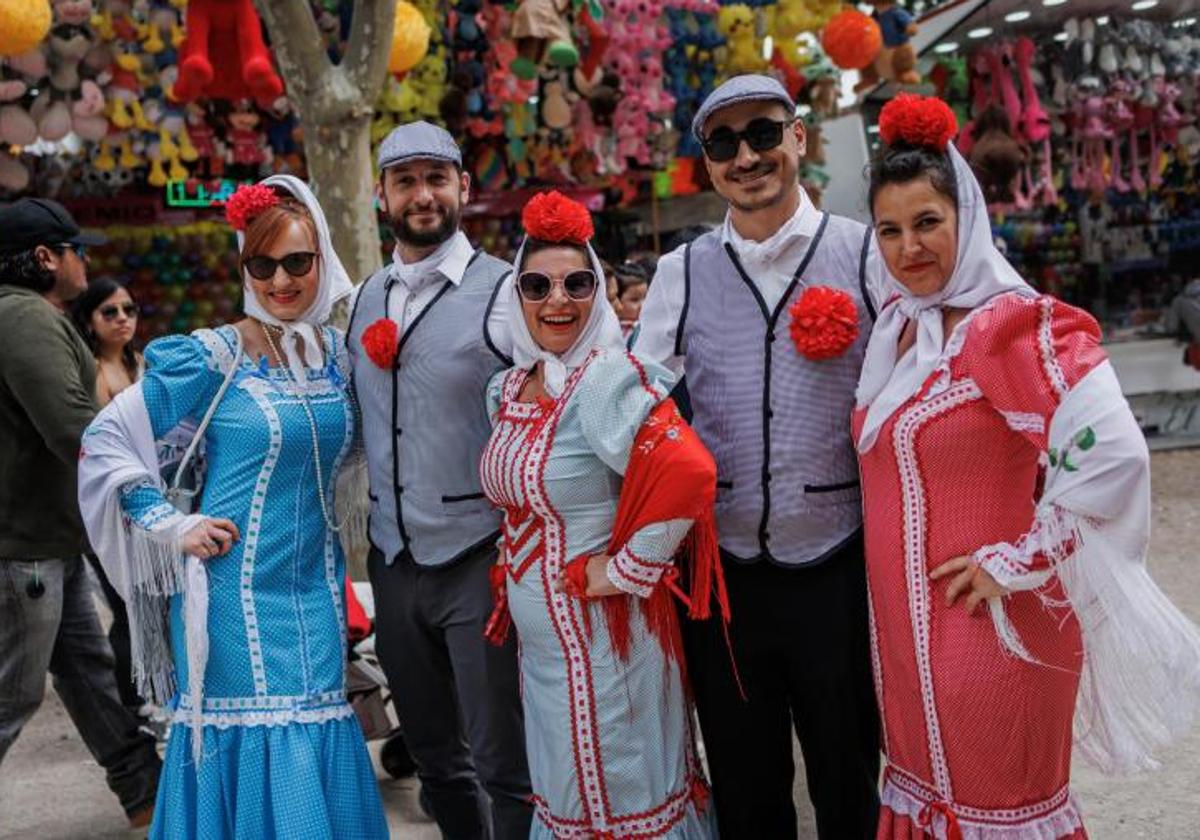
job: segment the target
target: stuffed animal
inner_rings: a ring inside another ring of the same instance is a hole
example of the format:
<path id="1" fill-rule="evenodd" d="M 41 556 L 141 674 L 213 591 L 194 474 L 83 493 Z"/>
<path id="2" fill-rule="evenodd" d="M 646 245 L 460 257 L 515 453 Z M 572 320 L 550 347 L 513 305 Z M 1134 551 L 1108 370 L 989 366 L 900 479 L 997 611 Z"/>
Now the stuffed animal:
<path id="1" fill-rule="evenodd" d="M 574 67 L 579 61 L 578 51 L 573 42 L 567 15 L 571 0 L 521 0 L 513 16 L 511 34 L 516 43 L 519 57 L 510 67 L 513 73 L 524 79 L 535 79 L 537 66 L 544 60 L 557 67 Z"/>
<path id="2" fill-rule="evenodd" d="M 1013 202 L 1014 198 L 1013 187 L 1025 158 L 1021 145 L 1014 137 L 1013 128 L 1003 107 L 994 104 L 989 106 L 979 115 L 974 125 L 974 139 L 968 159 L 978 179 L 989 204 Z"/>
<path id="3" fill-rule="evenodd" d="M 723 69 L 727 76 L 762 72 L 769 65 L 763 56 L 762 44 L 756 36 L 756 19 L 754 11 L 747 5 L 739 2 L 721 7 L 718 17 L 717 27 L 727 40 L 727 53 Z"/>
<path id="4" fill-rule="evenodd" d="M 31 115 L 37 123 L 39 135 L 50 142 L 61 139 L 73 130 L 85 139 L 98 141 L 107 131 L 107 122 L 101 115 L 104 109 L 104 97 L 99 87 L 92 81 L 83 79 L 81 69 L 93 71 L 100 69 L 107 63 L 107 51 L 97 45 L 97 38 L 88 24 L 92 13 L 92 0 L 57 0 L 53 4 L 55 23 L 46 42 L 50 72 L 49 81 L 31 108 Z"/>
<path id="5" fill-rule="evenodd" d="M 225 138 L 228 145 L 226 152 L 227 169 L 231 177 L 240 180 L 257 180 L 267 165 L 271 163 L 271 152 L 265 133 L 260 129 L 261 117 L 252 100 L 245 99 L 234 103 L 226 117 L 227 129 Z"/>
<path id="6" fill-rule="evenodd" d="M 35 142 L 38 135 L 37 124 L 27 109 L 24 103 L 33 83 L 46 75 L 47 67 L 43 53 L 37 48 L 21 55 L 12 57 L 0 64 L 0 146 L 11 145 L 25 146 Z"/>
<path id="7" fill-rule="evenodd" d="M 798 42 L 798 36 L 806 30 L 808 14 L 804 0 L 781 0 L 776 6 L 770 7 L 768 28 L 771 33 L 774 47 L 770 63 L 783 75 L 785 86 L 794 100 L 805 82 L 804 76 L 798 71 L 813 60 L 811 53 Z"/>
<path id="8" fill-rule="evenodd" d="M 916 69 L 916 51 L 909 40 L 918 30 L 911 14 L 892 0 L 868 0 L 875 7 L 872 16 L 880 26 L 883 44 L 873 63 L 862 71 L 862 79 L 855 89 L 863 89 L 876 85 L 881 78 L 904 85 L 920 84 L 921 78 Z"/>
<path id="9" fill-rule="evenodd" d="M 238 100 L 250 97 L 269 104 L 283 93 L 283 84 L 273 67 L 270 54 L 263 40 L 260 20 L 251 0 L 190 0 L 187 7 L 186 30 L 187 36 L 182 48 L 179 77 L 173 95 L 180 101 L 187 101 L 202 95 L 210 99 Z"/>

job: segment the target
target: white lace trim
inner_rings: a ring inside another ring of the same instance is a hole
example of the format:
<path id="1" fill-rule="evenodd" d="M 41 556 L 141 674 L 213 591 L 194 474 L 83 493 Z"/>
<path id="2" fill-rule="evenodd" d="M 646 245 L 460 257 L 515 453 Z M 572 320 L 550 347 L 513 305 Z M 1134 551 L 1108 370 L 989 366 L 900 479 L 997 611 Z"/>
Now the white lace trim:
<path id="1" fill-rule="evenodd" d="M 611 558 L 606 568 L 606 574 L 610 582 L 621 591 L 643 598 L 650 596 L 667 566 L 647 562 L 641 559 L 626 546 Z"/>
<path id="2" fill-rule="evenodd" d="M 321 723 L 348 718 L 355 714 L 353 709 L 346 701 L 339 704 L 325 707 L 308 709 L 263 709 L 250 711 L 220 712 L 205 711 L 199 715 L 199 725 L 215 727 L 222 730 L 238 727 L 282 726 L 292 724 L 302 724 Z M 172 724 L 191 726 L 196 723 L 195 716 L 190 709 L 179 708 L 172 714 Z"/>
<path id="3" fill-rule="evenodd" d="M 940 396 L 917 404 L 903 412 L 893 428 L 893 445 L 897 456 L 904 515 L 904 541 L 909 610 L 920 682 L 927 739 L 935 783 L 943 797 L 953 798 L 953 790 L 942 738 L 934 691 L 930 647 L 930 586 L 926 572 L 925 539 L 926 508 L 923 485 L 916 455 L 916 433 L 922 425 L 945 411 L 980 398 L 983 394 L 973 380 L 966 379 L 955 384 Z"/>
<path id="4" fill-rule="evenodd" d="M 1012 411 L 1000 411 L 1010 429 L 1019 432 L 1031 432 L 1037 434 L 1044 434 L 1046 427 L 1044 417 L 1035 413 Z"/>
<path id="5" fill-rule="evenodd" d="M 963 840 L 1056 840 L 1070 835 L 1083 827 L 1081 813 L 1068 789 L 1064 788 L 1044 802 L 1018 809 L 984 810 L 949 803 L 961 829 Z M 894 812 L 908 817 L 920 826 L 922 812 L 931 801 L 920 794 L 915 784 L 911 790 L 902 789 L 899 777 L 889 774 L 881 796 L 881 804 Z M 930 824 L 925 828 L 939 840 L 946 840 L 947 820 L 942 814 L 934 814 Z"/>
<path id="6" fill-rule="evenodd" d="M 1047 377 L 1060 400 L 1069 389 L 1065 375 L 1059 363 L 1054 349 L 1052 327 L 1054 301 L 1048 297 L 1042 297 L 1039 302 L 1041 310 L 1038 333 L 1043 365 Z"/>
<path id="7" fill-rule="evenodd" d="M 992 309 L 1002 300 L 1008 297 L 1008 294 L 1001 294 L 994 297 L 975 309 L 970 310 L 952 331 L 944 346 L 942 354 L 933 373 L 936 379 L 926 394 L 924 399 L 930 399 L 942 393 L 951 385 L 951 364 L 964 348 L 970 324 L 979 315 Z"/>
<path id="8" fill-rule="evenodd" d="M 206 351 L 206 363 L 210 370 L 223 374 L 227 374 L 230 366 L 233 362 L 233 352 L 228 341 L 224 338 L 223 334 L 226 329 L 236 329 L 235 327 L 213 329 L 198 329 L 191 334 L 193 338 L 201 342 Z"/>

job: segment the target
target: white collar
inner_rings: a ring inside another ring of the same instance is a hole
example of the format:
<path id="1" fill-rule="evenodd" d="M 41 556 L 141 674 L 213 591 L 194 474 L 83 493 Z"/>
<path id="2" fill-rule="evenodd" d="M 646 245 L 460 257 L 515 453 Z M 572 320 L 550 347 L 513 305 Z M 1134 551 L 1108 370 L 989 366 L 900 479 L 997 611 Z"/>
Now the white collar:
<path id="1" fill-rule="evenodd" d="M 465 233 L 459 230 L 427 257 L 415 263 L 406 265 L 401 258 L 399 243 L 394 250 L 392 266 L 393 270 L 389 273 L 388 286 L 400 278 L 401 267 L 421 266 L 424 272 L 440 274 L 456 286 L 460 285 L 475 251 Z"/>
<path id="2" fill-rule="evenodd" d="M 785 249 L 799 239 L 812 239 L 820 227 L 821 216 L 803 188 L 798 186 L 799 204 L 794 214 L 779 228 L 766 239 L 760 242 L 748 239 L 740 235 L 733 226 L 731 212 L 727 211 L 722 230 L 722 244 L 731 244 L 741 258 L 767 262 L 779 257 Z"/>

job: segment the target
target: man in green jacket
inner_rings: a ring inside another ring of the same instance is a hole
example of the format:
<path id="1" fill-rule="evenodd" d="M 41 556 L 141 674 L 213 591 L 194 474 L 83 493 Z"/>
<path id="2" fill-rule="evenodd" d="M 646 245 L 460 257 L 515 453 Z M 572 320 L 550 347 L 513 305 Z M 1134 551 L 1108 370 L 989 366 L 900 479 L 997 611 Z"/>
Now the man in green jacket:
<path id="1" fill-rule="evenodd" d="M 88 547 L 76 499 L 76 471 L 81 435 L 95 414 L 95 360 L 65 313 L 64 306 L 87 288 L 86 246 L 104 243 L 104 238 L 85 234 L 61 205 L 44 199 L 24 199 L 0 207 L 0 476 L 0 761 L 42 701 L 47 671 L 54 677 L 54 686 L 89 750 L 107 772 L 107 780 L 134 826 L 146 825 L 152 814 L 160 766 L 153 739 L 138 731 L 138 720 L 121 704 L 115 680 L 113 653 L 98 620 L 82 555 Z"/>

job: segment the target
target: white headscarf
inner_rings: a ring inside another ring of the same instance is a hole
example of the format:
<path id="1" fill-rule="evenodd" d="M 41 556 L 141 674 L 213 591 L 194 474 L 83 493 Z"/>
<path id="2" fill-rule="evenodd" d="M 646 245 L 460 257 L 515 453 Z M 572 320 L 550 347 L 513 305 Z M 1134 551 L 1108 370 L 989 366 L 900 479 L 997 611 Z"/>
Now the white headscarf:
<path id="1" fill-rule="evenodd" d="M 273 175 L 261 181 L 261 185 L 282 187 L 305 205 L 313 220 L 317 233 L 317 248 L 319 252 L 319 285 L 317 295 L 309 309 L 294 321 L 282 321 L 267 312 L 260 304 L 254 293 L 253 280 L 243 271 L 245 313 L 260 321 L 283 329 L 282 352 L 295 381 L 302 388 L 307 387 L 307 376 L 304 364 L 297 350 L 297 336 L 303 342 L 304 357 L 314 366 L 323 355 L 323 348 L 318 329 L 329 317 L 333 304 L 352 293 L 353 285 L 333 247 L 328 225 L 322 208 L 308 185 L 292 175 Z M 244 244 L 244 233 L 238 230 L 237 237 L 239 252 Z"/>
<path id="2" fill-rule="evenodd" d="M 544 362 L 544 389 L 550 397 L 557 398 L 563 391 L 568 375 L 584 362 L 594 348 L 623 349 L 625 344 L 618 319 L 606 295 L 605 288 L 606 277 L 599 259 L 590 244 L 586 245 L 589 263 L 597 278 L 597 286 L 588 320 L 575 342 L 567 351 L 560 355 L 542 349 L 534 340 L 527 326 L 516 280 L 522 270 L 528 236 L 518 250 L 514 263 L 516 267 L 508 282 L 510 299 L 509 316 L 513 345 L 513 357 L 515 366 L 528 369 L 539 361 Z"/>
<path id="3" fill-rule="evenodd" d="M 870 406 L 858 442 L 859 452 L 866 452 L 873 446 L 879 429 L 898 408 L 918 391 L 940 362 L 945 344 L 942 307 L 973 309 L 998 295 L 1015 291 L 1033 296 L 1037 293 L 1026 283 L 995 247 L 983 193 L 971 169 L 953 145 L 948 144 L 948 154 L 952 162 L 958 193 L 958 242 L 955 268 L 947 284 L 937 293 L 922 297 L 914 296 L 880 263 L 889 287 L 900 294 L 899 301 L 884 308 L 874 326 L 867 348 L 857 392 L 857 406 Z M 917 323 L 917 339 L 914 347 L 897 360 L 896 355 L 901 334 L 910 318 Z"/>

